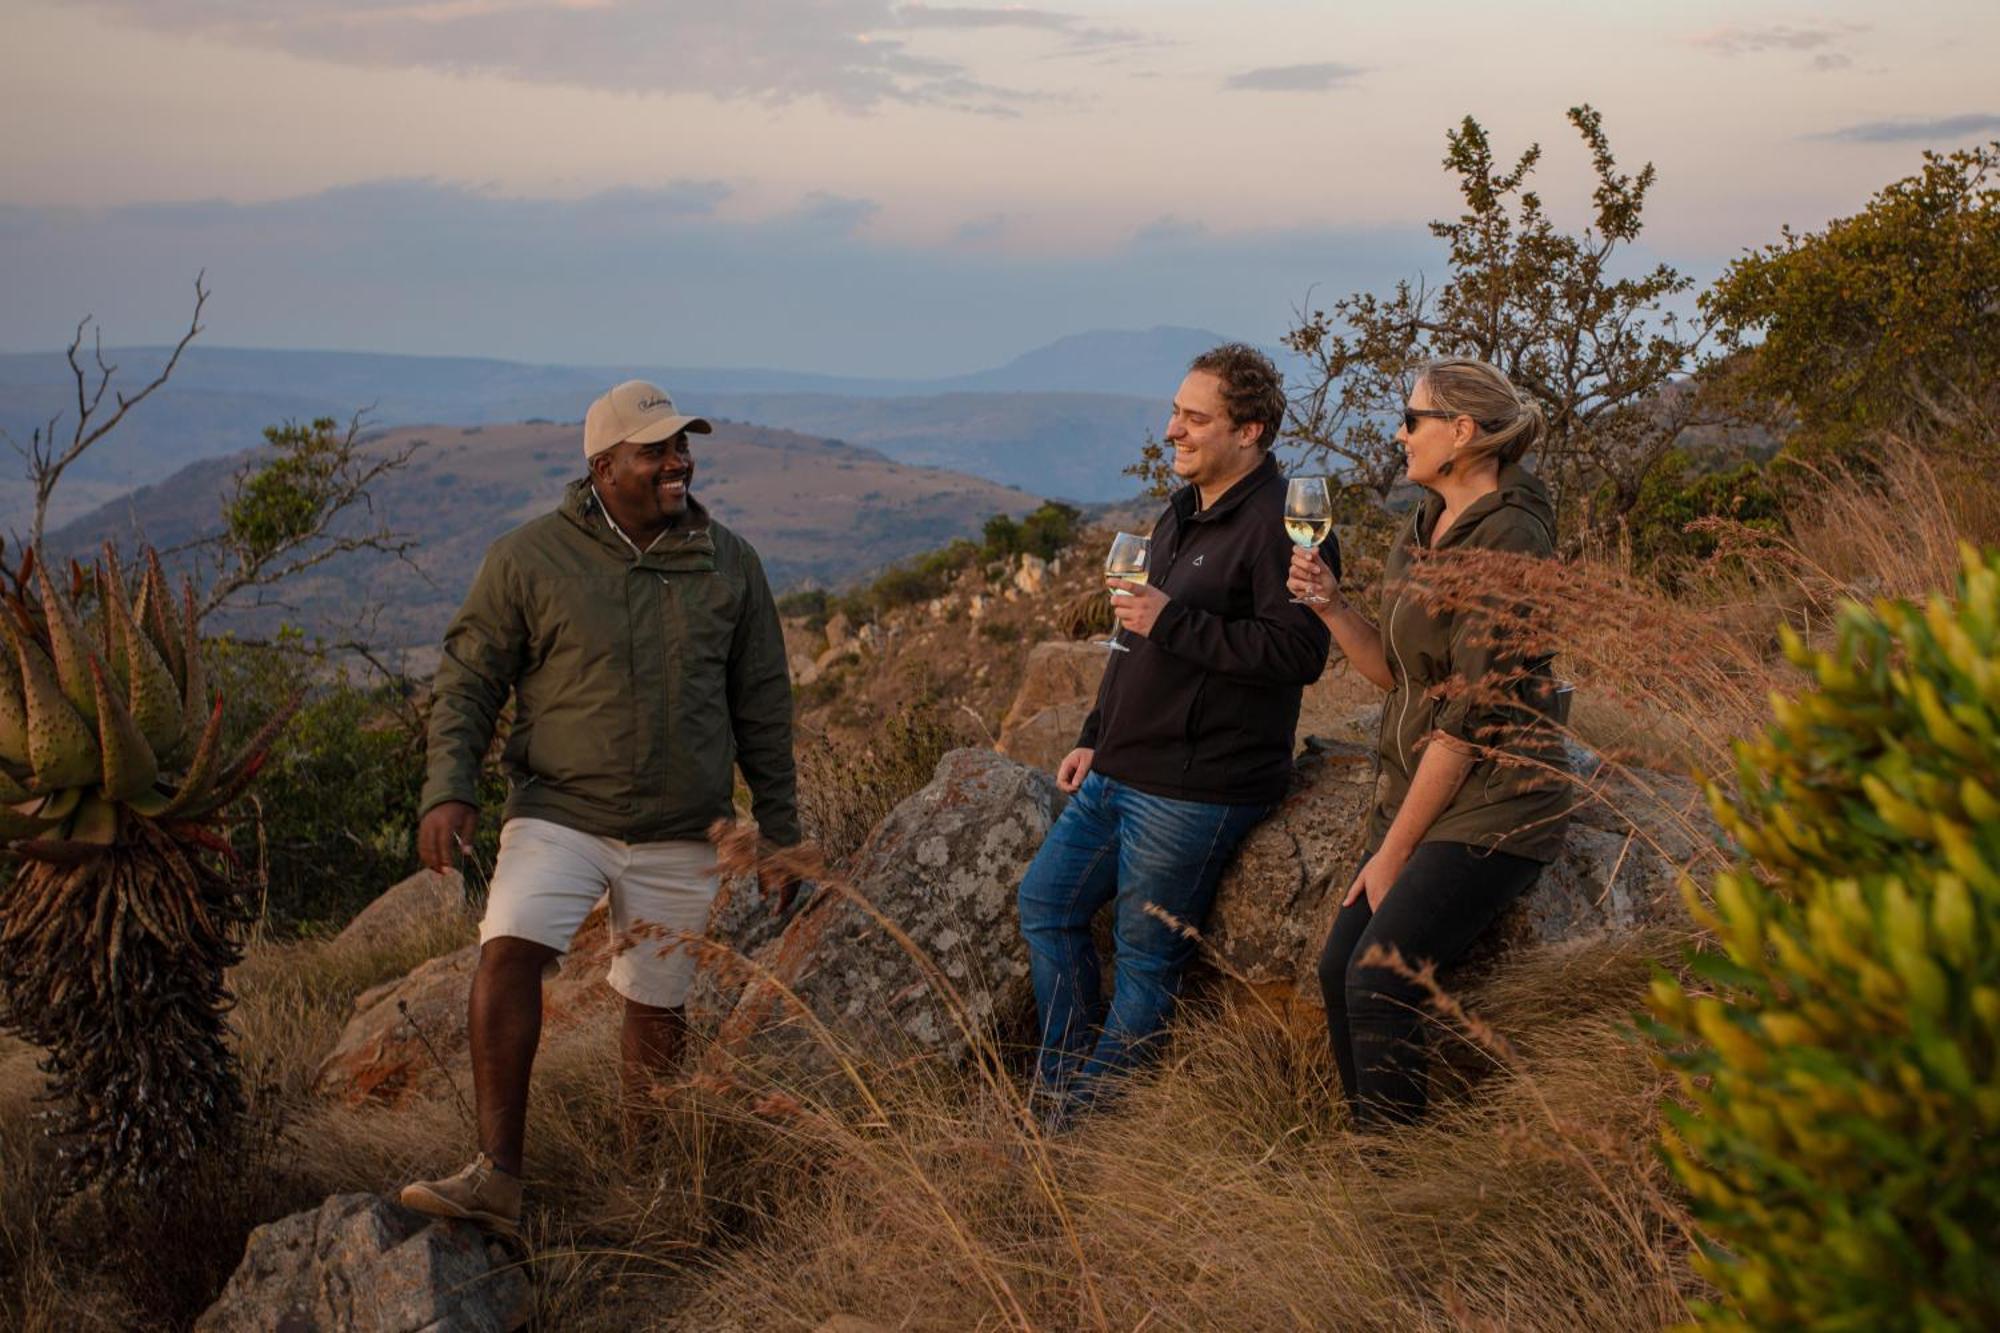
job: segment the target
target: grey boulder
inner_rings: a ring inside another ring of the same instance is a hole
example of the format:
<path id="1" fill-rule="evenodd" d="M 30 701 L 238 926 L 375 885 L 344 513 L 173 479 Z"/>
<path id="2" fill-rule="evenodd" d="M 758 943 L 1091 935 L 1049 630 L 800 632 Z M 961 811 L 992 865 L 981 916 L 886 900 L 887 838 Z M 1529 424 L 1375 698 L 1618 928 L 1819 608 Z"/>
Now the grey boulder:
<path id="1" fill-rule="evenodd" d="M 319 1206 L 253 1230 L 242 1262 L 213 1306 L 196 1321 L 196 1333 L 508 1333 L 525 1325 L 530 1306 L 528 1278 L 503 1243 L 467 1223 L 432 1221 L 370 1194 L 332 1195 Z"/>

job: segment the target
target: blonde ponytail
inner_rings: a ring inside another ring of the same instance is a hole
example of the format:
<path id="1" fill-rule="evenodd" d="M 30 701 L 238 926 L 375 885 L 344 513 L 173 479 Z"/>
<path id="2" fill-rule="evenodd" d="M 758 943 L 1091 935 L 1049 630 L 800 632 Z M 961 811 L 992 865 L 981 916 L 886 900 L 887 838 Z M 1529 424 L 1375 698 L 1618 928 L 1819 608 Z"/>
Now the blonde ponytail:
<path id="1" fill-rule="evenodd" d="M 1518 463 L 1547 436 L 1548 428 L 1542 407 L 1531 395 L 1520 391 L 1494 365 L 1472 358 L 1444 358 L 1428 364 L 1419 375 L 1436 409 L 1470 417 L 1479 429 L 1459 457 L 1468 463 L 1493 455 L 1504 465 Z"/>

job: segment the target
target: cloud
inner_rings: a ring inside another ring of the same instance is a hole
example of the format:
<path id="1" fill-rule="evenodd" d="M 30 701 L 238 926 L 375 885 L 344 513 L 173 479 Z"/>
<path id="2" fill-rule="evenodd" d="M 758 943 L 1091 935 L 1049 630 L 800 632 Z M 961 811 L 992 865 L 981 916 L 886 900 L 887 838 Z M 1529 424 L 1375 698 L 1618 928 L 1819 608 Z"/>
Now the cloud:
<path id="1" fill-rule="evenodd" d="M 436 180 L 380 180 L 262 203 L 147 204 L 95 211 L 0 205 L 0 349 L 59 347 L 83 311 L 96 314 L 115 343 L 152 343 L 185 327 L 187 280 L 204 267 L 215 296 L 205 320 L 210 345 L 336 348 L 444 355 L 490 355 L 543 363 L 773 366 L 905 378 L 952 374 L 993 364 L 1061 335 L 1094 328 L 1181 324 L 1233 330 L 1268 344 L 1290 325 L 1292 304 L 1316 282 L 1328 290 L 1376 290 L 1438 263 L 1437 247 L 1420 226 L 1215 231 L 1165 218 L 1115 247 L 1052 253 L 997 244 L 1020 219 L 975 216 L 959 235 L 928 246 L 886 242 L 872 200 L 813 194 L 769 215 L 750 215 L 715 182 L 673 181 L 573 198 L 523 197 Z"/>
<path id="2" fill-rule="evenodd" d="M 896 12 L 898 27 L 908 30 L 978 31 L 997 29 L 1022 29 L 1058 35 L 1062 39 L 1061 53 L 1071 55 L 1103 53 L 1115 49 L 1161 44 L 1136 29 L 1097 27 L 1077 15 L 1051 10 L 1009 6 L 995 7 L 936 7 L 921 3 L 902 5 Z"/>
<path id="3" fill-rule="evenodd" d="M 1847 142 L 1883 144 L 1892 143 L 1949 141 L 2000 130 L 2000 114 L 1984 113 L 1970 113 L 1931 119 L 1905 119 L 1864 122 L 1813 136 L 1818 139 Z"/>
<path id="4" fill-rule="evenodd" d="M 1799 26 L 1776 24 L 1757 27 L 1726 25 L 1695 35 L 1688 40 L 1693 45 L 1730 55 L 1773 51 L 1811 51 L 1829 47 L 1846 35 L 1864 29 L 1851 25 L 1825 26 Z"/>
<path id="5" fill-rule="evenodd" d="M 731 0 L 729 4 L 665 3 L 660 0 L 87 0 L 123 19 L 151 29 L 363 67 L 430 69 L 635 93 L 689 91 L 776 104 L 813 97 L 856 112 L 888 103 L 931 104 L 964 111 L 1009 114 L 1035 95 L 983 82 L 961 63 L 919 54 L 897 33 L 947 26 L 1046 26 L 1083 41 L 1096 32 L 1049 11 L 953 10 L 894 5 L 890 0 Z"/>
<path id="6" fill-rule="evenodd" d="M 1290 92 L 1323 92 L 1345 86 L 1366 72 L 1365 68 L 1334 62 L 1324 62 L 1281 66 L 1256 68 L 1229 76 L 1223 83 L 1223 89 L 1233 91 Z"/>
<path id="7" fill-rule="evenodd" d="M 1774 52 L 1813 53 L 1804 68 L 1810 72 L 1827 73 L 1851 68 L 1855 62 L 1850 55 L 1835 48 L 1848 38 L 1868 30 L 1865 24 L 1798 25 L 1773 24 L 1761 26 L 1724 25 L 1690 37 L 1689 44 L 1726 56 L 1751 55 Z"/>

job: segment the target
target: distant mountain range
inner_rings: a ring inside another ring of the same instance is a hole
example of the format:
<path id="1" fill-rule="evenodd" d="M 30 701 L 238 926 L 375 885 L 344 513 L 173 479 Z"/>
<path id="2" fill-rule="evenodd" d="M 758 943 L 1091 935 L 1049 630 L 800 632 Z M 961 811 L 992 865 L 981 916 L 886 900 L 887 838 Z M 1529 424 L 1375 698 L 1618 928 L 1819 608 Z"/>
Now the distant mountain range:
<path id="1" fill-rule="evenodd" d="M 65 521 L 199 461 L 237 453 L 256 444 L 262 427 L 289 419 L 346 418 L 363 408 L 378 427 L 579 421 L 590 400 L 616 380 L 640 375 L 664 384 L 685 409 L 867 446 L 896 461 L 949 468 L 1045 495 L 1090 502 L 1127 498 L 1135 485 L 1124 473 L 1148 433 L 1160 430 L 1171 394 L 1189 358 L 1224 338 L 1201 329 L 1162 327 L 1143 331 L 1097 331 L 1064 338 L 990 370 L 936 380 L 859 379 L 763 369 L 545 366 L 475 358 L 190 347 L 169 383 L 80 460 L 59 491 L 53 521 Z M 58 434 L 74 425 L 75 384 L 60 353 L 0 355 L 0 426 L 24 446 L 35 428 L 59 412 Z M 105 354 L 120 369 L 114 387 L 134 392 L 163 364 L 167 348 L 121 348 Z M 0 531 L 24 528 L 31 498 L 20 481 L 0 481 Z"/>
<path id="2" fill-rule="evenodd" d="M 393 430 L 365 447 L 392 451 L 420 438 L 426 442 L 407 467 L 389 474 L 372 490 L 373 514 L 391 529 L 417 539 L 408 562 L 366 553 L 343 557 L 283 585 L 283 608 L 226 613 L 217 626 L 263 635 L 285 622 L 332 639 L 358 632 L 384 649 L 435 647 L 487 547 L 498 535 L 556 506 L 568 481 L 584 473 L 579 434 L 570 424 L 517 424 Z M 762 427 L 720 422 L 697 460 L 696 494 L 712 513 L 755 544 L 778 591 L 804 584 L 836 585 L 961 536 L 975 536 L 993 513 L 1023 514 L 1040 502 L 1034 494 L 964 474 L 898 463 L 871 449 Z M 53 555 L 87 554 L 108 537 L 129 548 L 143 540 L 166 550 L 216 530 L 230 479 L 243 462 L 241 455 L 200 461 L 79 517 L 47 538 Z"/>

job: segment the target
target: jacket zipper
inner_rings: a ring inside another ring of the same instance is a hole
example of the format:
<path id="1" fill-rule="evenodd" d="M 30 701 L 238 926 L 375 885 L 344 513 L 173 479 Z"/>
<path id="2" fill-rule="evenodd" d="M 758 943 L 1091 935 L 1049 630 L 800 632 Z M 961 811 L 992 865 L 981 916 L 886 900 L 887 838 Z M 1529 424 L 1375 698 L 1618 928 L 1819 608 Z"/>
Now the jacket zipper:
<path id="1" fill-rule="evenodd" d="M 1396 728 L 1399 742 L 1403 736 L 1407 720 L 1407 712 L 1410 695 L 1410 681 L 1407 669 L 1402 662 L 1394 641 L 1393 626 L 1395 615 L 1400 606 L 1400 590 L 1393 596 L 1389 611 L 1384 621 L 1384 634 L 1391 658 L 1395 662 L 1398 672 L 1398 687 L 1402 695 Z M 1399 744 L 1399 766 L 1407 780 L 1410 775 L 1409 766 L 1401 761 Z M 1411 524 L 1411 542 L 1413 546 L 1417 534 L 1415 516 Z M 1378 735 L 1378 754 L 1384 750 Z M 1385 707 L 1383 720 L 1386 726 L 1387 711 Z"/>

